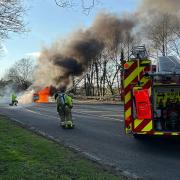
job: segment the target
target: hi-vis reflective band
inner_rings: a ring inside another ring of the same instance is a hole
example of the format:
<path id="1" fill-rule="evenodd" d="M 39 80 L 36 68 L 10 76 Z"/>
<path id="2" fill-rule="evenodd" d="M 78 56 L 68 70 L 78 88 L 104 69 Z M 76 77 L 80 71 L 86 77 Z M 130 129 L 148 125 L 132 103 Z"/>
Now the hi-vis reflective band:
<path id="1" fill-rule="evenodd" d="M 147 120 L 143 120 L 135 119 L 134 121 L 134 125 L 133 130 L 134 132 L 138 132 L 142 131 L 143 132 L 147 132 L 151 131 L 153 127 L 152 120 L 146 119 Z"/>
<path id="2" fill-rule="evenodd" d="M 151 131 L 147 132 L 138 132 L 134 134 L 142 134 L 151 135 L 164 136 L 180 136 L 180 133 L 172 132 L 160 132 L 154 131 Z"/>
<path id="3" fill-rule="evenodd" d="M 133 113 L 133 102 L 132 91 L 133 87 L 138 85 L 143 89 L 149 89 L 150 96 L 151 94 L 151 80 L 145 77 L 144 78 L 144 73 L 148 71 L 150 71 L 150 61 L 148 60 L 143 60 L 139 61 L 132 61 L 126 62 L 126 68 L 124 74 L 124 92 L 125 96 L 124 98 L 125 106 L 124 104 L 125 120 L 126 132 L 135 128 L 136 132 L 141 131 L 148 131 L 152 130 L 152 121 L 150 120 L 146 120 L 148 121 L 144 122 L 141 120 L 137 126 L 138 127 L 133 127 Z M 139 85 L 138 84 L 139 81 Z"/>

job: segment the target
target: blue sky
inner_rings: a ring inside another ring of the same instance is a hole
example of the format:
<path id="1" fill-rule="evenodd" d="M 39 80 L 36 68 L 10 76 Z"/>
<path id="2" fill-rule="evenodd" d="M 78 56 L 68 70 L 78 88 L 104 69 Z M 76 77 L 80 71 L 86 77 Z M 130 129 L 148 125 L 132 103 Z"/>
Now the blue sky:
<path id="1" fill-rule="evenodd" d="M 97 4 L 95 8 L 93 8 L 91 12 L 87 15 L 83 13 L 81 7 L 77 5 L 73 9 L 61 8 L 57 6 L 53 0 L 26 0 L 27 5 L 30 7 L 25 17 L 25 21 L 30 31 L 24 35 L 19 35 L 11 34 L 10 39 L 4 41 L 4 55 L 0 57 L 0 76 L 1 78 L 8 68 L 17 60 L 30 55 L 36 55 L 40 51 L 42 47 L 46 45 L 50 45 L 55 39 L 60 37 L 65 38 L 71 32 L 76 29 L 80 27 L 84 27 L 89 26 L 95 17 L 98 12 L 105 10 L 109 12 L 120 14 L 127 11 L 130 12 L 134 11 L 138 4 L 139 0 L 100 0 L 101 2 Z M 85 0 L 88 2 L 91 0 Z M 73 1 L 79 1 L 75 0 Z"/>

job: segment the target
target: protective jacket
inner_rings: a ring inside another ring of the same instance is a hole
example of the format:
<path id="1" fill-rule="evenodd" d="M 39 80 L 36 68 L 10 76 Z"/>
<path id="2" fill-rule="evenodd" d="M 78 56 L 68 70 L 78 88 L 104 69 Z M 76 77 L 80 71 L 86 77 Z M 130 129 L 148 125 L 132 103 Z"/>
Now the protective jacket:
<path id="1" fill-rule="evenodd" d="M 16 101 L 17 96 L 14 94 L 12 94 L 12 101 Z"/>
<path id="2" fill-rule="evenodd" d="M 71 97 L 64 93 L 60 93 L 57 98 L 57 103 L 58 107 L 63 107 L 68 106 L 70 108 L 74 107 L 73 106 L 73 102 Z"/>

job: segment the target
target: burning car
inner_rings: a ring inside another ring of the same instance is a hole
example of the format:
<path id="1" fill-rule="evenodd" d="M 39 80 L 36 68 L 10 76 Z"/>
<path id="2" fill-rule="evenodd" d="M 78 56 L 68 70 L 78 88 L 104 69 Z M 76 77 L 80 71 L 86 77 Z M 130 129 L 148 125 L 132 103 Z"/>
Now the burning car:
<path id="1" fill-rule="evenodd" d="M 52 102 L 53 100 L 53 88 L 51 87 L 46 87 L 33 94 L 33 102 L 40 103 L 45 103 Z"/>

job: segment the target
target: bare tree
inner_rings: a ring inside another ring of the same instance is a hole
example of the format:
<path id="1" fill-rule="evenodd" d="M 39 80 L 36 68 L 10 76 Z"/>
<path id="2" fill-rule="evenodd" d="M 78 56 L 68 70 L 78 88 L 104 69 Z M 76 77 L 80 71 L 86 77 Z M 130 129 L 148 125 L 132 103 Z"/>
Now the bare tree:
<path id="1" fill-rule="evenodd" d="M 95 95 L 101 97 L 107 95 L 114 95 L 118 94 L 119 95 L 121 94 L 122 84 L 121 80 L 122 72 L 122 68 L 125 60 L 128 60 L 128 58 L 134 42 L 134 39 L 130 32 L 125 32 L 122 37 L 118 37 L 118 34 L 116 35 L 115 42 L 108 44 L 106 48 L 102 51 L 100 55 L 94 59 L 92 65 L 89 67 L 87 76 L 86 76 L 84 81 L 85 83 L 85 89 L 86 95 L 90 95 L 91 96 Z M 115 46 L 111 46 L 111 44 L 116 44 Z"/>
<path id="2" fill-rule="evenodd" d="M 25 90 L 31 85 L 32 81 L 33 65 L 33 63 L 31 59 L 29 58 L 24 58 L 16 62 L 13 66 L 13 67 L 10 68 L 7 73 L 7 78 L 8 80 L 12 80 L 12 81 L 17 84 L 16 85 L 19 90 Z"/>
<path id="3" fill-rule="evenodd" d="M 81 6 L 83 11 L 85 14 L 89 14 L 89 13 L 93 8 L 94 7 L 96 2 L 98 2 L 98 0 L 79 0 L 79 2 L 78 2 L 80 6 Z M 62 8 L 67 8 L 72 7 L 76 5 L 77 5 L 77 0 L 75 4 L 75 0 L 54 0 L 56 4 L 57 5 Z"/>
<path id="4" fill-rule="evenodd" d="M 57 6 L 61 7 L 62 8 L 68 7 L 72 7 L 72 3 L 74 3 L 70 0 L 54 0 Z"/>
<path id="5" fill-rule="evenodd" d="M 174 19 L 174 23 L 172 24 L 175 24 L 171 27 L 172 33 L 173 31 L 173 36 L 171 37 L 170 44 L 169 46 L 172 52 L 172 54 L 174 54 L 178 56 L 180 59 L 180 21 L 179 17 L 175 17 Z"/>
<path id="6" fill-rule="evenodd" d="M 167 14 L 162 14 L 164 15 L 158 15 L 160 16 L 156 18 L 158 19 L 153 19 L 151 23 L 146 28 L 147 35 L 148 39 L 152 42 L 153 48 L 159 51 L 162 55 L 162 56 L 166 56 L 172 53 L 172 51 L 178 55 L 179 51 L 179 46 L 180 32 L 178 27 L 180 26 L 180 22 L 176 16 Z"/>
<path id="7" fill-rule="evenodd" d="M 25 9 L 23 5 L 22 0 L 0 0 L 0 39 L 8 38 L 9 37 L 9 33 L 12 32 L 16 33 L 20 33 L 25 31 L 25 25 L 23 19 L 24 14 L 26 9 Z"/>

